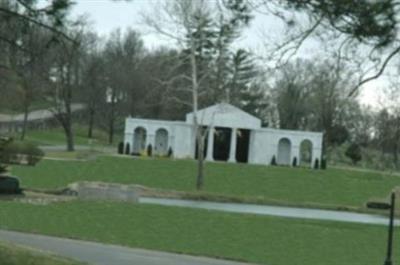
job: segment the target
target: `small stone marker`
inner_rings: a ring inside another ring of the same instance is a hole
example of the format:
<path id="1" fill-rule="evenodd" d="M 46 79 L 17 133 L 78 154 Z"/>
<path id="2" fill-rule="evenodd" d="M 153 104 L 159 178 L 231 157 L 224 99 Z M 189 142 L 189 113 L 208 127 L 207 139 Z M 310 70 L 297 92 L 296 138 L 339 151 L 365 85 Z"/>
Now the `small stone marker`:
<path id="1" fill-rule="evenodd" d="M 139 189 L 132 185 L 127 185 L 111 183 L 95 182 L 77 182 L 79 183 L 74 183 L 68 186 L 70 190 L 75 191 L 79 199 L 86 200 L 104 200 L 119 201 L 136 203 L 139 199 Z"/>

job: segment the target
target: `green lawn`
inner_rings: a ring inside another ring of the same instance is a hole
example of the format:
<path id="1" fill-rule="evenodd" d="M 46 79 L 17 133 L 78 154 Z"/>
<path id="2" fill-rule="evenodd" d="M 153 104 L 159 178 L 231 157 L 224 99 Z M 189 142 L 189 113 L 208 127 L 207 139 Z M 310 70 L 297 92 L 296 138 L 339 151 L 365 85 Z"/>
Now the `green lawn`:
<path id="1" fill-rule="evenodd" d="M 381 226 L 364 225 L 334 222 L 324 222 L 250 215 L 244 215 L 185 208 L 100 202 L 83 202 L 76 201 L 43 206 L 11 202 L 0 202 L 0 228 L 17 230 L 124 245 L 134 247 L 200 255 L 215 256 L 263 264 L 286 265 L 290 264 L 303 265 L 317 264 L 330 265 L 370 265 L 383 264 L 383 258 L 385 254 L 386 228 Z M 400 260 L 400 252 L 396 251 L 396 260 Z M 396 237 L 396 247 L 400 242 L 400 238 Z"/>
<path id="2" fill-rule="evenodd" d="M 61 127 L 47 130 L 27 130 L 26 140 L 35 143 L 39 145 L 65 145 L 66 141 L 65 134 Z M 95 129 L 93 133 L 93 140 L 90 140 L 87 136 L 87 127 L 79 124 L 73 124 L 75 145 L 88 145 L 90 144 L 95 146 L 108 144 L 108 138 L 107 133 L 101 130 Z M 117 142 L 120 140 L 116 136 L 115 141 Z"/>
<path id="3" fill-rule="evenodd" d="M 81 263 L 75 262 L 57 257 L 43 254 L 36 251 L 28 250 L 12 245 L 4 243 L 0 243 L 0 257 L 1 265 L 80 265 L 84 265 Z"/>
<path id="4" fill-rule="evenodd" d="M 208 194 L 230 196 L 262 201 L 277 201 L 284 204 L 328 206 L 342 206 L 361 207 L 370 197 L 385 197 L 393 187 L 400 185 L 400 177 L 391 176 L 375 173 L 368 173 L 338 169 L 320 170 L 314 170 L 299 168 L 271 167 L 240 164 L 214 163 L 206 163 L 205 192 Z M 96 161 L 80 162 L 51 161 L 45 160 L 39 163 L 36 167 L 14 166 L 11 173 L 21 177 L 23 187 L 40 188 L 59 188 L 64 187 L 70 183 L 82 180 L 140 184 L 151 187 L 183 191 L 195 191 L 196 162 L 189 160 L 148 159 L 121 158 L 101 156 Z"/>

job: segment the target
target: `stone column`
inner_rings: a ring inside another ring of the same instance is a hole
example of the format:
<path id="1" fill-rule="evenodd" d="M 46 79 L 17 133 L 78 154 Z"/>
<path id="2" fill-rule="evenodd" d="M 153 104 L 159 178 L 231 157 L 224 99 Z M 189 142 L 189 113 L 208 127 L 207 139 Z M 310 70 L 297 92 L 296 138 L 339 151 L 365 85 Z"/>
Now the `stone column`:
<path id="1" fill-rule="evenodd" d="M 207 161 L 214 161 L 213 157 L 214 139 L 214 128 L 212 127 L 210 127 L 208 133 L 208 142 L 206 158 Z"/>
<path id="2" fill-rule="evenodd" d="M 231 162 L 236 162 L 236 156 L 237 138 L 237 130 L 236 128 L 232 128 L 231 131 L 231 135 L 230 152 L 228 161 Z"/>
<path id="3" fill-rule="evenodd" d="M 153 153 L 154 153 L 155 147 L 155 134 L 156 133 L 152 132 L 146 135 L 146 147 L 145 145 L 146 151 L 148 146 L 150 144 L 151 144 L 153 149 Z"/>
<path id="4" fill-rule="evenodd" d="M 296 143 L 294 143 L 291 147 L 291 151 L 290 164 L 288 165 L 293 166 L 294 157 L 295 159 L 296 157 L 296 166 L 299 166 L 300 164 L 300 158 L 301 160 L 300 153 L 300 146 Z"/>

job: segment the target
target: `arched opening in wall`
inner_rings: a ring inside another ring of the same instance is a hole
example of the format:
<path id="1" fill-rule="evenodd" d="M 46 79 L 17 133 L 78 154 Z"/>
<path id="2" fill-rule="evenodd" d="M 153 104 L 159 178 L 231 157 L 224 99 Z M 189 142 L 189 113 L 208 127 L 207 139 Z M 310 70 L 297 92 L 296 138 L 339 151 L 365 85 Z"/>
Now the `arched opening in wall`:
<path id="1" fill-rule="evenodd" d="M 167 155 L 168 151 L 168 132 L 166 129 L 162 128 L 156 131 L 154 153 L 161 156 Z"/>
<path id="2" fill-rule="evenodd" d="M 203 157 L 205 160 L 207 152 L 208 147 L 207 149 L 208 137 L 208 133 L 207 133 L 204 140 L 204 144 L 203 147 L 204 145 Z M 195 153 L 194 155 L 195 159 L 198 159 L 198 150 L 199 146 L 198 141 L 196 136 Z M 204 134 L 207 128 L 208 127 L 203 126 L 202 128 L 201 126 L 202 132 L 202 134 Z"/>
<path id="3" fill-rule="evenodd" d="M 300 145 L 300 166 L 304 166 L 308 167 L 312 166 L 312 150 L 313 148 L 312 143 L 310 140 L 306 139 L 307 140 L 303 140 Z"/>
<path id="4" fill-rule="evenodd" d="M 233 131 L 229 128 L 217 127 L 215 127 L 214 132 L 214 139 L 213 154 L 213 158 L 218 161 L 228 161 L 229 157 L 230 146 L 231 138 L 231 131 Z"/>
<path id="5" fill-rule="evenodd" d="M 278 165 L 290 165 L 291 161 L 290 162 L 291 156 L 291 143 L 289 139 L 287 138 L 283 138 L 279 140 L 278 147 L 278 152 L 277 161 Z"/>
<path id="6" fill-rule="evenodd" d="M 134 132 L 134 138 L 132 152 L 133 154 L 138 155 L 145 150 L 146 146 L 146 141 L 147 133 L 145 128 L 141 127 L 137 127 Z"/>
<path id="7" fill-rule="evenodd" d="M 237 132 L 237 139 L 236 156 L 236 160 L 237 162 L 246 163 L 248 162 L 249 149 L 250 139 L 250 130 L 242 129 L 238 129 Z"/>

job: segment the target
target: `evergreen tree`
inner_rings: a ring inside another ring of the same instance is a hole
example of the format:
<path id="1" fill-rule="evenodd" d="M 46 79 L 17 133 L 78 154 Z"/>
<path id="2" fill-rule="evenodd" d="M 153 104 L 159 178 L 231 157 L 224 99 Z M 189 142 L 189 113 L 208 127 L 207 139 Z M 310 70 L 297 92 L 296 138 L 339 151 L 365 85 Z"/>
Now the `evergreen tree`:
<path id="1" fill-rule="evenodd" d="M 351 159 L 353 164 L 356 165 L 362 158 L 361 149 L 359 145 L 355 143 L 352 143 L 347 149 L 345 153 L 345 155 Z"/>

